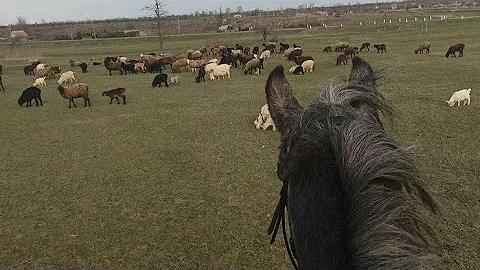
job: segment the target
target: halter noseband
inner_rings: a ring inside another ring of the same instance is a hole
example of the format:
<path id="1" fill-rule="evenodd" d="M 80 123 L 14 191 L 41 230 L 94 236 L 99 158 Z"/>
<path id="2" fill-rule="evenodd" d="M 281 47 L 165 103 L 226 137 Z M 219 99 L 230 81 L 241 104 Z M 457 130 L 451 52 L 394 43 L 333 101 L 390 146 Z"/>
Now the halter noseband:
<path id="1" fill-rule="evenodd" d="M 273 244 L 276 238 L 280 224 L 282 224 L 282 229 L 284 241 L 285 246 L 292 264 L 296 270 L 299 270 L 298 264 L 295 258 L 293 242 L 291 237 L 289 242 L 286 231 L 285 216 L 285 211 L 287 206 L 288 188 L 288 180 L 282 178 L 282 187 L 280 193 L 280 197 L 277 206 L 273 215 L 271 223 L 268 229 L 268 235 L 272 235 L 270 242 L 270 244 Z M 292 135 L 285 138 L 286 154 L 287 158 L 290 151 L 292 141 Z"/>

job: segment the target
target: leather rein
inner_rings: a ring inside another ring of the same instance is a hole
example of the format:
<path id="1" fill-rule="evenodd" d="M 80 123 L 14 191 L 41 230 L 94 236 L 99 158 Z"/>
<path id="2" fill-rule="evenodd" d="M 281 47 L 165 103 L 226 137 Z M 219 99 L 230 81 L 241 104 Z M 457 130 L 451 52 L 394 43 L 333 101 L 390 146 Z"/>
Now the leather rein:
<path id="1" fill-rule="evenodd" d="M 280 193 L 280 197 L 274 213 L 272 219 L 271 223 L 268 229 L 268 235 L 271 235 L 270 245 L 275 242 L 279 227 L 281 222 L 282 226 L 283 237 L 285 246 L 292 264 L 296 270 L 299 270 L 299 267 L 295 257 L 293 241 L 291 235 L 289 240 L 286 231 L 285 212 L 287 207 L 288 189 L 288 180 L 282 178 L 282 187 Z M 292 136 L 288 136 L 285 141 L 286 143 L 286 156 L 288 157 L 290 150 L 292 142 Z"/>

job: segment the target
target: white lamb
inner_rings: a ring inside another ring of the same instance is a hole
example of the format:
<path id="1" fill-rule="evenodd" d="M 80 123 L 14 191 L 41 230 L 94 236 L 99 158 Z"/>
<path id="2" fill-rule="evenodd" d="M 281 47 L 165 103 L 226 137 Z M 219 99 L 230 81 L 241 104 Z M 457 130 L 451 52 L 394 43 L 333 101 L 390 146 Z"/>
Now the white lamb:
<path id="1" fill-rule="evenodd" d="M 41 78 L 38 78 L 34 81 L 32 85 L 37 87 L 41 86 L 45 86 L 47 85 L 44 77 L 39 77 Z"/>
<path id="2" fill-rule="evenodd" d="M 314 69 L 314 61 L 312 60 L 308 60 L 304 61 L 301 65 L 303 67 L 304 73 L 312 73 Z"/>
<path id="3" fill-rule="evenodd" d="M 454 106 L 457 102 L 457 106 L 460 106 L 461 102 L 465 100 L 464 105 L 470 105 L 470 96 L 471 88 L 467 89 L 464 89 L 454 92 L 450 99 L 445 102 L 450 106 Z"/>
<path id="4" fill-rule="evenodd" d="M 223 80 L 224 79 L 227 78 L 230 79 L 231 75 L 230 74 L 230 69 L 231 65 L 227 64 L 222 64 L 214 67 L 212 72 L 210 74 L 210 80 L 214 80 L 215 78 L 220 79 L 221 76 Z"/>
<path id="5" fill-rule="evenodd" d="M 68 71 L 63 73 L 62 73 L 58 81 L 57 81 L 59 85 L 61 85 L 65 83 L 71 82 L 75 82 L 76 80 L 73 71 Z"/>
<path id="6" fill-rule="evenodd" d="M 179 81 L 180 77 L 177 75 L 173 75 L 175 76 L 170 77 L 171 84 L 175 84 L 179 83 Z"/>
<path id="7" fill-rule="evenodd" d="M 254 122 L 256 128 L 258 129 L 267 130 L 271 125 L 274 132 L 275 130 L 276 132 L 276 128 L 273 120 L 268 109 L 268 104 L 265 104 L 261 109 L 261 113 L 259 114 L 257 118 Z"/>

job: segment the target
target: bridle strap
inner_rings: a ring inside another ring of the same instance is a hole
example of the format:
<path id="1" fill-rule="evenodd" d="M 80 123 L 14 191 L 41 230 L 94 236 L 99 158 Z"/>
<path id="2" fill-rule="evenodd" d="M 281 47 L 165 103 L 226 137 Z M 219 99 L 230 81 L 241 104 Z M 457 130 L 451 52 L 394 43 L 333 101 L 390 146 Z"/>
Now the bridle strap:
<path id="1" fill-rule="evenodd" d="M 276 237 L 280 223 L 282 224 L 282 229 L 285 246 L 292 264 L 296 270 L 300 270 L 296 261 L 289 242 L 286 231 L 285 216 L 285 211 L 287 204 L 287 188 L 286 183 L 284 183 L 281 190 L 280 194 L 280 198 L 275 211 L 270 225 L 268 229 L 268 235 L 273 234 L 269 244 L 273 244 L 276 238 Z"/>

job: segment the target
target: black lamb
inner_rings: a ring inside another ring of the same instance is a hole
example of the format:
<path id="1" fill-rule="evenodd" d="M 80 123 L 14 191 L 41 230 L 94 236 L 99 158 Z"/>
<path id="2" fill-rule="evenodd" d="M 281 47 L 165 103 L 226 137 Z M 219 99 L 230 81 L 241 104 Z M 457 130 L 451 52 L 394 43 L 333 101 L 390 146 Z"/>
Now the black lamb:
<path id="1" fill-rule="evenodd" d="M 161 83 L 165 83 L 165 86 L 168 87 L 168 75 L 164 73 L 159 73 L 161 74 L 156 75 L 152 83 L 152 87 L 156 87 L 158 84 L 158 87 L 161 87 Z"/>

